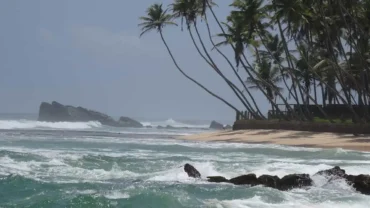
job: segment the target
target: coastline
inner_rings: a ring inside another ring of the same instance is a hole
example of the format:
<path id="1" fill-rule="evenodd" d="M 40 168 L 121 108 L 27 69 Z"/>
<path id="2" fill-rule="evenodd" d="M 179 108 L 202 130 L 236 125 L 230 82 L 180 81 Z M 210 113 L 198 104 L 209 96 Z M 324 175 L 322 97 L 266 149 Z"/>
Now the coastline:
<path id="1" fill-rule="evenodd" d="M 296 131 L 284 130 L 235 130 L 237 131 L 230 130 L 225 131 L 221 131 L 191 135 L 179 137 L 179 139 L 198 141 L 215 142 L 227 142 L 259 144 L 274 144 L 291 146 L 313 148 L 340 148 L 349 150 L 370 152 L 370 136 L 354 136 L 350 134 L 323 133 L 319 132 Z"/>

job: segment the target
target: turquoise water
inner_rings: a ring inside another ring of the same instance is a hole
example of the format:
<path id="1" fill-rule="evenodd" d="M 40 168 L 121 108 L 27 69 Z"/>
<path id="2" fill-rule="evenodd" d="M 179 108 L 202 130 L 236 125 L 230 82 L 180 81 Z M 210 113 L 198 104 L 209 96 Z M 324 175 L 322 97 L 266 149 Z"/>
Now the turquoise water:
<path id="1" fill-rule="evenodd" d="M 173 130 L 141 129 L 122 129 L 105 127 L 96 122 L 80 123 L 47 123 L 31 121 L 2 120 L 0 124 L 0 207 L 136 207 L 144 208 L 189 207 L 213 207 L 217 208 L 252 207 L 289 207 L 370 207 L 370 197 L 357 193 L 342 180 L 328 182 L 323 176 L 313 177 L 315 183 L 313 187 L 285 192 L 263 187 L 236 186 L 228 184 L 214 184 L 206 182 L 204 178 L 211 175 L 221 175 L 229 178 L 246 173 L 269 174 L 281 176 L 292 173 L 306 173 L 313 174 L 317 171 L 339 165 L 351 174 L 370 173 L 370 154 L 339 149 L 326 150 L 289 147 L 273 145 L 252 145 L 248 144 L 191 142 L 174 139 L 180 135 L 199 133 L 206 130 L 195 129 Z M 188 178 L 182 167 L 185 163 L 191 163 L 201 172 L 203 179 Z"/>

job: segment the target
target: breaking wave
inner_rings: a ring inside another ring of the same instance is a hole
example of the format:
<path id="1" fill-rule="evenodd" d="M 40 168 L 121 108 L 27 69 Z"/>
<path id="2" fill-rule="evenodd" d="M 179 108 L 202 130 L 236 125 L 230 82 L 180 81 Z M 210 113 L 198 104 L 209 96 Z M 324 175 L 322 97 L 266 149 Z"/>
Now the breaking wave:
<path id="1" fill-rule="evenodd" d="M 44 122 L 40 121 L 24 120 L 0 120 L 0 129 L 4 130 L 13 129 L 71 129 L 71 130 L 98 128 L 102 126 L 103 125 L 99 122 L 94 121 L 84 122 Z"/>
<path id="2" fill-rule="evenodd" d="M 161 127 L 171 126 L 177 128 L 195 128 L 204 129 L 209 128 L 209 124 L 189 124 L 181 122 L 179 122 L 171 118 L 164 121 L 158 121 L 144 122 L 140 122 L 145 126 L 150 126 L 154 127 L 163 126 Z"/>

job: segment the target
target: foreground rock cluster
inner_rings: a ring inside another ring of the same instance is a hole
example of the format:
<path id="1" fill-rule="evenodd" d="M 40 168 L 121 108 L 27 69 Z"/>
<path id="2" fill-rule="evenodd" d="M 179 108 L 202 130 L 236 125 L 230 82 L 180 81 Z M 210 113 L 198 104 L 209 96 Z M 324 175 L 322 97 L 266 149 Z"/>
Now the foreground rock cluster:
<path id="1" fill-rule="evenodd" d="M 233 178 L 227 179 L 221 176 L 208 176 L 207 178 L 209 182 L 222 183 L 231 183 L 235 185 L 248 185 L 253 186 L 262 185 L 268 187 L 273 188 L 284 191 L 289 190 L 296 188 L 301 188 L 310 186 L 314 183 L 309 174 L 293 174 L 287 175 L 281 178 L 277 176 L 266 175 L 262 175 L 258 177 L 254 174 L 249 174 L 243 175 Z M 357 191 L 363 194 L 370 195 L 370 175 L 347 175 L 344 170 L 337 166 L 334 167 L 334 168 L 317 172 L 315 175 L 323 175 L 328 177 L 330 181 L 336 179 L 345 179 L 347 183 L 351 186 Z M 190 164 L 185 164 L 184 169 L 188 176 L 195 178 L 200 178 L 201 174 Z"/>

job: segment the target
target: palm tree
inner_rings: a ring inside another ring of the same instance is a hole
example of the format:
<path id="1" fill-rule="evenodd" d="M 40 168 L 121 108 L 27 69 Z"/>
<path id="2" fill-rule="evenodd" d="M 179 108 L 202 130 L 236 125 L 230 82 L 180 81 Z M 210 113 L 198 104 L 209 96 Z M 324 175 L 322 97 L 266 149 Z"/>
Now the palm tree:
<path id="1" fill-rule="evenodd" d="M 177 64 L 163 36 L 162 28 L 167 25 L 175 25 L 172 18 L 181 19 L 181 27 L 184 22 L 199 54 L 216 73 L 220 75 L 246 107 L 259 114 L 258 106 L 254 103 L 257 112 L 252 107 L 241 91 L 215 62 L 202 39 L 199 31 L 201 23 L 205 22 L 213 49 L 225 58 L 244 89 L 259 89 L 278 112 L 280 107 L 276 105 L 276 98 L 280 97 L 288 109 L 293 110 L 281 94 L 282 88 L 276 86 L 282 81 L 298 105 L 301 101 L 307 106 L 311 101 L 318 107 L 317 100 L 316 85 L 321 87 L 324 107 L 328 103 L 344 103 L 356 118 L 356 114 L 351 103 L 356 103 L 370 105 L 370 20 L 370 0 L 323 0 L 319 1 L 305 0 L 234 0 L 230 5 L 232 9 L 225 22 L 221 23 L 212 8 L 213 0 L 175 0 L 170 9 L 174 12 L 172 17 L 158 4 L 147 10 L 148 16 L 140 19 L 145 22 L 141 24 L 143 31 L 141 35 L 151 30 L 158 31 L 170 55 L 178 70 L 191 80 L 204 89 L 204 87 L 191 78 L 187 76 Z M 211 29 L 207 19 L 208 10 L 223 33 L 216 35 L 222 39 L 220 43 L 215 44 L 212 39 Z M 227 55 L 220 51 L 222 45 L 232 46 L 235 63 L 229 61 Z M 244 69 L 248 77 L 246 83 L 239 73 L 239 68 Z M 246 58 L 247 49 L 251 50 L 255 56 L 251 58 Z M 309 118 L 303 113 L 294 117 L 303 120 Z M 293 85 L 289 87 L 286 82 L 289 77 Z M 274 33 L 276 27 L 278 34 Z M 312 95 L 310 88 L 314 90 Z"/>
<path id="2" fill-rule="evenodd" d="M 175 2 L 170 5 L 173 13 L 173 17 L 177 18 L 181 18 L 181 22 L 182 24 L 184 19 L 186 21 L 187 29 L 191 38 L 196 49 L 199 54 L 206 62 L 227 84 L 246 108 L 248 112 L 250 112 L 255 118 L 259 117 L 263 117 L 263 115 L 258 115 L 254 110 L 250 103 L 241 90 L 223 74 L 208 52 L 204 44 L 197 27 L 197 18 L 202 14 L 201 9 L 201 5 L 199 0 L 175 0 Z M 199 41 L 204 52 L 204 54 L 201 50 L 196 41 L 192 32 L 192 26 L 194 27 Z M 211 2 L 210 5 L 214 6 L 215 4 Z"/>
<path id="3" fill-rule="evenodd" d="M 163 9 L 162 4 L 157 4 L 157 3 L 152 5 L 146 10 L 146 16 L 139 17 L 143 22 L 139 24 L 142 30 L 141 36 L 145 34 L 150 31 L 155 30 L 159 33 L 162 40 L 172 60 L 176 67 L 180 72 L 182 74 L 187 78 L 207 92 L 214 97 L 218 99 L 237 112 L 240 113 L 238 109 L 230 103 L 214 93 L 208 89 L 191 77 L 186 74 L 179 66 L 172 53 L 167 43 L 164 38 L 163 34 L 163 30 L 164 26 L 171 25 L 178 25 L 170 20 L 172 20 L 173 16 L 167 13 L 167 9 L 165 10 Z"/>
<path id="4" fill-rule="evenodd" d="M 253 40 L 251 39 L 247 39 L 244 34 L 245 29 L 244 24 L 240 21 L 234 18 L 229 18 L 229 24 L 223 22 L 222 24 L 226 27 L 228 33 L 221 33 L 216 35 L 216 36 L 224 38 L 224 40 L 216 44 L 216 47 L 220 47 L 219 46 L 232 44 L 235 46 L 234 55 L 236 65 L 238 68 L 241 60 L 242 54 L 244 54 L 245 46 L 245 44 L 250 45 L 254 47 L 258 47 L 259 45 L 258 41 Z"/>
<path id="5" fill-rule="evenodd" d="M 314 56 L 313 51 L 309 51 L 307 45 L 302 43 L 298 47 L 299 52 L 300 50 L 300 55 L 299 59 L 295 61 L 296 73 L 296 75 L 301 82 L 303 83 L 304 89 L 306 96 L 306 98 L 304 102 L 307 106 L 308 105 L 310 101 L 309 97 L 311 89 L 312 84 L 313 84 L 315 79 L 315 75 L 313 73 L 310 69 L 310 65 L 313 66 L 317 61 Z M 316 93 L 316 85 L 313 86 L 315 91 Z M 316 96 L 314 100 L 317 100 Z"/>
<path id="6" fill-rule="evenodd" d="M 274 113 L 274 106 L 272 102 L 276 97 L 278 92 L 280 92 L 284 89 L 278 86 L 278 85 L 282 80 L 279 69 L 277 67 L 273 67 L 266 57 L 263 57 L 260 62 L 256 64 L 257 71 L 259 79 L 254 78 L 250 77 L 247 78 L 246 83 L 248 84 L 250 89 L 258 89 L 258 86 L 263 86 L 263 89 L 267 95 L 269 99 L 271 104 L 272 110 Z"/>

